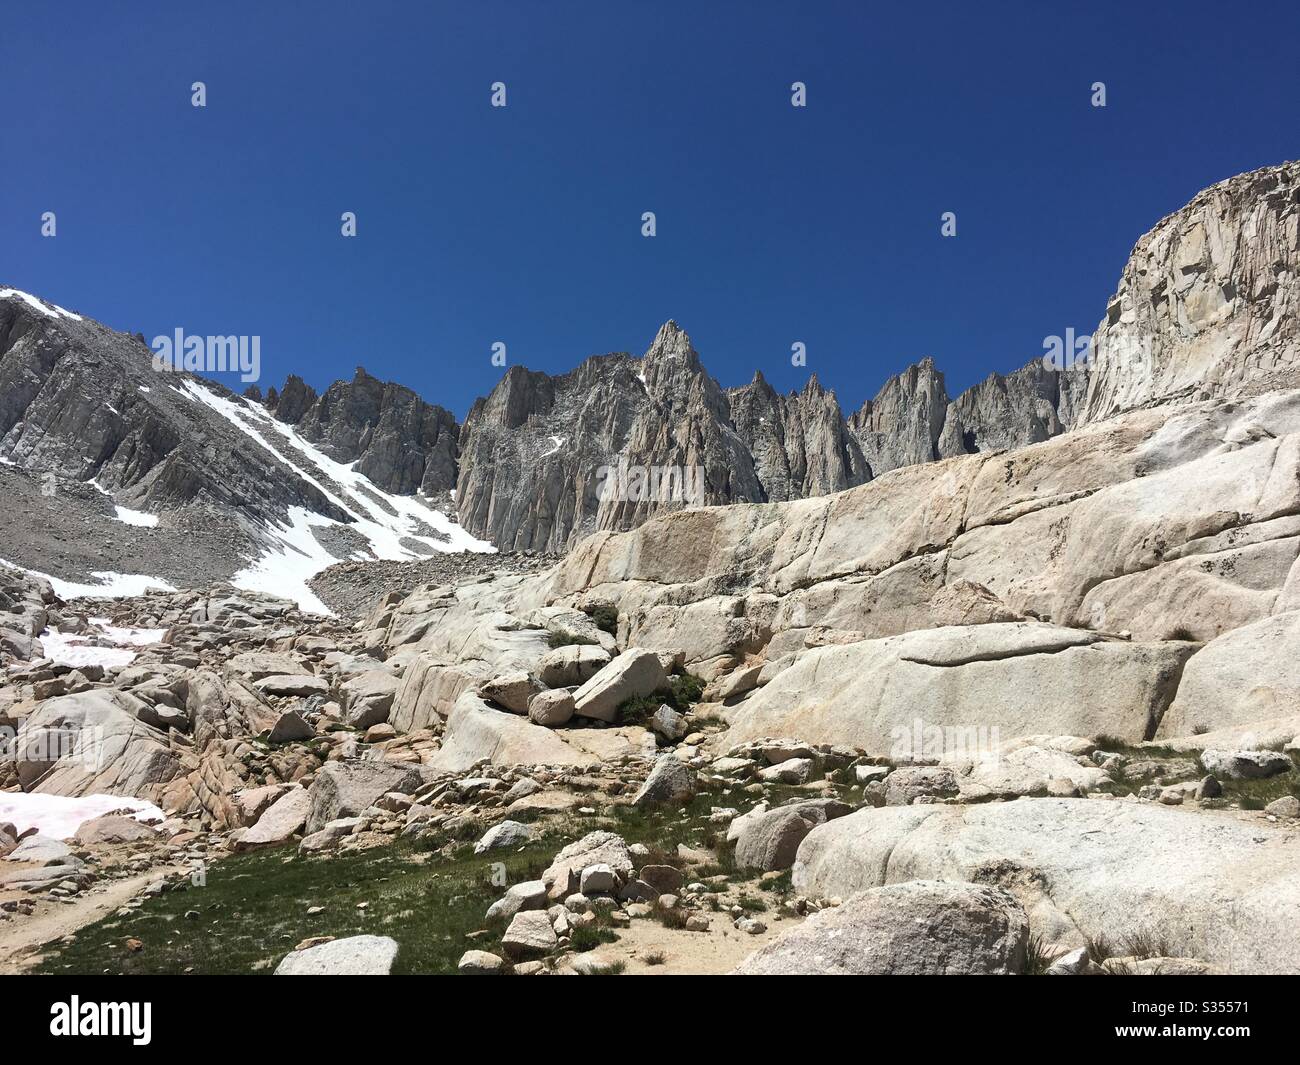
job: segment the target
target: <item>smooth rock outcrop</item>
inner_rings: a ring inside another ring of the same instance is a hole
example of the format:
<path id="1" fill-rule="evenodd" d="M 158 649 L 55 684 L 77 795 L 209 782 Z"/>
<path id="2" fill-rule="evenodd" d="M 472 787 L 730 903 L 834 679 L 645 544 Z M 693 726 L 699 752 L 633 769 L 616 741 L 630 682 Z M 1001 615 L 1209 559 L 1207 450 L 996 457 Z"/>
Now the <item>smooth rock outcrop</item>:
<path id="1" fill-rule="evenodd" d="M 1136 742 L 1151 737 L 1172 697 L 1184 662 L 1195 648 L 1182 642 L 1142 644 L 1102 639 L 1098 634 L 1034 623 L 1004 623 L 922 630 L 884 639 L 809 649 L 730 714 L 733 741 L 791 735 L 815 742 L 847 744 L 878 753 L 908 755 L 916 727 L 961 730 L 1003 739 L 1049 731 L 1077 735 L 1113 734 Z"/>
<path id="2" fill-rule="evenodd" d="M 818 912 L 750 956 L 734 971 L 741 975 L 1012 975 L 1025 969 L 1030 924 L 1022 907 L 1010 893 L 997 887 L 959 882 L 919 880 L 870 889 L 846 899 L 840 906 Z"/>
<path id="3" fill-rule="evenodd" d="M 863 810 L 813 829 L 800 847 L 793 874 L 795 889 L 806 894 L 845 896 L 874 887 L 920 879 L 975 880 L 1000 883 L 1017 896 L 1044 942 L 1074 949 L 1085 937 L 1118 945 L 1146 940 L 1162 942 L 1171 956 L 1202 959 L 1229 972 L 1300 972 L 1300 838 L 1283 826 L 1220 812 L 1129 802 L 1045 798 L 968 806 L 927 805 Z"/>

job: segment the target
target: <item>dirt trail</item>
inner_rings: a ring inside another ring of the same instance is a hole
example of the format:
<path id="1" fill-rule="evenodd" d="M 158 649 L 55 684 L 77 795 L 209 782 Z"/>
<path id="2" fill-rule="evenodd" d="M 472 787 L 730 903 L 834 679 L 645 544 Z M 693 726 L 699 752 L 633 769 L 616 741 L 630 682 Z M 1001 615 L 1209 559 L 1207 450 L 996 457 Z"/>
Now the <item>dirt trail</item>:
<path id="1" fill-rule="evenodd" d="M 151 882 L 182 867 L 157 867 L 145 873 L 99 885 L 77 897 L 70 903 L 54 903 L 40 899 L 37 911 L 29 917 L 16 919 L 0 926 L 0 975 L 19 974 L 35 966 L 41 959 L 40 948 L 45 944 L 72 933 L 110 914 L 131 900 Z"/>

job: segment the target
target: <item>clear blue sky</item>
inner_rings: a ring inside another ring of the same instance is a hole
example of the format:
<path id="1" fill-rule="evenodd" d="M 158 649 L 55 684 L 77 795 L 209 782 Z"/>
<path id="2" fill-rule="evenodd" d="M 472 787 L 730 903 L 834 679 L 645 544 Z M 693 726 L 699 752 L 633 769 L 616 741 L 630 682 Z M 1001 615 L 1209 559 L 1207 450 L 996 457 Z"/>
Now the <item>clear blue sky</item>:
<path id="1" fill-rule="evenodd" d="M 4 131 L 0 186 L 0 279 L 128 331 L 261 335 L 264 386 L 297 371 L 319 388 L 361 363 L 461 415 L 500 378 L 489 348 L 504 341 L 512 363 L 563 372 L 591 353 L 644 350 L 662 320 L 677 318 L 723 385 L 743 384 L 757 367 L 779 388 L 799 387 L 813 370 L 851 410 L 906 364 L 931 354 L 947 374 L 950 393 L 1039 356 L 1044 335 L 1094 329 L 1134 241 L 1208 183 L 1300 155 L 1296 3 L 887 4 L 794 2 L 612 2 L 98 3 L 10 4 L 3 17 L 0 76 Z M 357 212 L 359 237 L 340 236 L 341 212 Z M 507 108 L 489 107 L 491 82 L 507 83 Z M 57 212 L 58 237 L 40 237 L 41 212 Z M 790 84 L 807 82 L 808 107 L 790 107 Z M 940 237 L 941 212 L 957 213 L 958 237 Z M 792 342 L 807 344 L 808 369 L 789 365 Z M 1106 82 L 1108 107 L 1089 106 L 1092 82 Z M 658 236 L 640 236 L 642 211 L 657 212 Z M 192 82 L 207 83 L 208 107 L 190 106 Z"/>

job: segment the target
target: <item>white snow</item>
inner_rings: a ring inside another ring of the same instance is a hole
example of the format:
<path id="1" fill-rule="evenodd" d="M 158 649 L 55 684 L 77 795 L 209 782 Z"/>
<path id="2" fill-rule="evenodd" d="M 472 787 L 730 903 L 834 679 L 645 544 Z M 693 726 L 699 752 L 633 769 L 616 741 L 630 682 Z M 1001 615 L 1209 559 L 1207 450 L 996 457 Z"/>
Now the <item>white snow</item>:
<path id="1" fill-rule="evenodd" d="M 135 510 L 114 504 L 116 520 L 120 521 L 126 524 L 139 527 L 156 527 L 158 523 L 158 516 L 142 511 Z M 112 496 L 108 491 L 98 484 L 97 479 L 92 479 L 89 483 L 104 495 Z"/>
<path id="2" fill-rule="evenodd" d="M 61 839 L 71 838 L 84 822 L 114 811 L 131 810 L 130 816 L 142 821 L 162 821 L 166 817 L 157 806 L 141 799 L 100 794 L 77 797 L 69 797 L 36 793 L 5 793 L 0 793 L 0 822 L 12 823 L 21 833 L 35 826 L 41 835 Z"/>
<path id="3" fill-rule="evenodd" d="M 159 642 L 165 634 L 166 629 L 146 629 L 110 626 L 107 619 L 91 618 L 91 622 L 100 630 L 92 634 L 67 634 L 48 628 L 39 635 L 46 656 L 56 662 L 76 667 L 87 665 L 98 665 L 108 669 L 117 668 L 130 664 L 136 656 L 131 646 L 146 646 Z M 110 641 L 117 646 L 105 647 L 87 642 L 91 635 Z"/>
<path id="4" fill-rule="evenodd" d="M 55 318 L 63 317 L 77 321 L 82 320 L 81 316 L 77 315 L 62 308 L 23 291 L 10 288 L 2 288 L 0 292 L 0 299 L 9 298 L 18 298 L 40 313 L 48 317 Z"/>
<path id="5" fill-rule="evenodd" d="M 297 601 L 302 609 L 328 614 L 326 607 L 305 584 L 314 574 L 340 560 L 318 542 L 311 529 L 333 526 L 350 529 L 364 537 L 373 558 L 385 560 L 413 560 L 429 554 L 410 549 L 403 540 L 425 545 L 432 552 L 495 552 L 495 547 L 468 534 L 463 528 L 415 496 L 393 495 L 382 490 L 354 469 L 356 463 L 344 464 L 332 459 L 250 399 L 232 400 L 209 390 L 194 380 L 185 379 L 177 391 L 217 412 L 354 519 L 351 523 L 339 522 L 301 507 L 290 508 L 287 524 L 272 524 L 264 530 L 279 543 L 231 579 L 236 587 L 283 596 Z M 288 457 L 269 442 L 271 434 L 281 436 L 290 449 Z M 443 540 L 418 533 L 420 524 L 447 538 Z M 293 459 L 293 451 L 303 456 L 301 464 Z"/>
<path id="6" fill-rule="evenodd" d="M 98 665 L 110 670 L 127 665 L 135 659 L 135 652 L 121 648 L 107 648 L 87 644 L 82 636 L 64 634 L 54 630 L 47 629 L 39 635 L 46 656 L 54 661 L 74 667 Z"/>
<path id="7" fill-rule="evenodd" d="M 114 598 L 140 596 L 149 588 L 156 588 L 165 591 L 177 591 L 172 585 L 158 578 L 145 575 L 121 574 L 109 571 L 96 571 L 90 574 L 101 582 L 97 584 L 71 582 L 0 559 L 0 565 L 25 572 L 50 582 L 56 594 L 65 600 L 85 596 L 108 597 Z"/>
<path id="8" fill-rule="evenodd" d="M 158 516 L 124 507 L 115 504 L 116 516 L 117 520 L 129 525 L 140 527 L 156 527 L 158 523 Z"/>
<path id="9" fill-rule="evenodd" d="M 539 458 L 545 458 L 558 452 L 566 437 L 557 436 L 551 435 L 550 439 L 553 443 L 553 447 L 548 451 L 539 456 Z"/>
<path id="10" fill-rule="evenodd" d="M 143 393 L 147 393 L 151 392 L 151 388 L 148 386 L 140 385 L 138 387 L 138 391 Z"/>

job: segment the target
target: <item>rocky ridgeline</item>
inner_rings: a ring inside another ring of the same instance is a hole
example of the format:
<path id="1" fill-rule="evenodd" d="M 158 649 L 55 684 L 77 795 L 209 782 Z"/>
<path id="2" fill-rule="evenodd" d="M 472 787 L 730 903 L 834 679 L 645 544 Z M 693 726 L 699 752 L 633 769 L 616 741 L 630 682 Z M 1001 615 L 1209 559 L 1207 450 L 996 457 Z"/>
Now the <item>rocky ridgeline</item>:
<path id="1" fill-rule="evenodd" d="M 913 464 L 1024 447 L 1133 409 L 1215 398 L 1243 399 L 1300 383 L 1296 246 L 1300 164 L 1288 163 L 1233 177 L 1206 190 L 1139 240 L 1095 334 L 1093 363 L 1069 366 L 1078 352 L 1065 351 L 1059 366 L 1037 359 L 1010 375 L 994 374 L 952 399 L 934 362 L 926 357 L 888 380 L 874 397 L 846 417 L 835 395 L 812 377 L 801 391 L 781 396 L 757 373 L 750 385 L 725 389 L 706 372 L 685 331 L 666 322 L 644 355 L 594 355 L 562 376 L 512 366 L 490 394 L 475 403 L 464 423 L 399 384 L 380 381 L 363 370 L 319 393 L 292 374 L 280 389 L 254 386 L 245 394 L 331 459 L 351 466 L 381 491 L 455 502 L 464 529 L 506 551 L 563 552 L 594 532 L 631 530 L 655 515 L 693 505 L 778 502 L 836 493 Z M 222 561 L 180 582 L 198 585 L 233 573 L 259 549 L 255 528 L 283 522 L 293 506 L 348 523 L 324 472 L 299 473 L 301 449 L 282 452 L 274 431 L 263 447 L 216 411 L 230 393 L 213 385 L 217 406 L 186 391 L 188 375 L 155 373 L 141 337 L 118 333 L 31 297 L 0 296 L 0 456 L 21 470 L 78 484 L 94 480 L 116 503 L 162 516 L 162 524 L 210 540 L 202 555 Z M 619 481 L 620 468 L 693 477 L 689 496 L 629 491 Z M 90 571 L 90 558 L 61 559 L 65 577 Z M 349 557 L 356 544 L 332 544 L 336 557 Z M 49 509 L 49 501 L 32 491 L 31 506 Z"/>
<path id="2" fill-rule="evenodd" d="M 308 586 L 326 606 L 343 617 L 361 617 L 371 612 L 379 601 L 394 593 L 406 596 L 422 585 L 442 585 L 496 571 L 516 573 L 534 573 L 555 564 L 560 556 L 529 553 L 445 553 L 414 561 L 344 561 L 324 569 L 308 582 Z"/>

